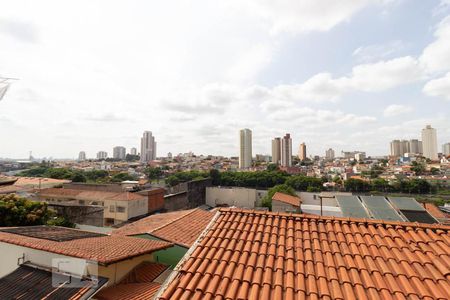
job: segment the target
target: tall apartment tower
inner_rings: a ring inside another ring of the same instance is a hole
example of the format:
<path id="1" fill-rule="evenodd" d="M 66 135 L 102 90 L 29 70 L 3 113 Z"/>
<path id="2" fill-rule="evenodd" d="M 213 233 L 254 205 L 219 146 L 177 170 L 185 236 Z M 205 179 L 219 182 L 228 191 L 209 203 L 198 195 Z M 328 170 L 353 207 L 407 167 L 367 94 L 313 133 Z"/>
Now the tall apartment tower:
<path id="1" fill-rule="evenodd" d="M 86 155 L 85 151 L 80 151 L 78 157 L 78 161 L 85 161 L 86 159 Z"/>
<path id="2" fill-rule="evenodd" d="M 450 154 L 450 142 L 445 144 L 442 147 L 442 151 L 445 156 L 449 156 Z"/>
<path id="3" fill-rule="evenodd" d="M 390 150 L 391 156 L 397 156 L 395 157 L 402 156 L 401 149 L 401 144 L 400 140 L 392 140 L 390 144 Z"/>
<path id="4" fill-rule="evenodd" d="M 305 143 L 301 143 L 299 147 L 298 158 L 302 161 L 306 160 L 307 156 L 306 148 L 306 144 Z"/>
<path id="5" fill-rule="evenodd" d="M 134 147 L 133 146 L 130 150 L 130 154 L 133 155 L 137 155 L 137 149 Z"/>
<path id="6" fill-rule="evenodd" d="M 141 162 L 146 163 L 150 161 L 156 160 L 156 148 L 157 144 L 155 140 L 155 137 L 153 136 L 151 131 L 145 131 L 142 138 L 141 139 L 141 156 L 140 158 Z"/>
<path id="7" fill-rule="evenodd" d="M 246 169 L 251 167 L 252 163 L 252 131 L 249 129 L 243 129 L 241 130 L 240 131 L 240 145 L 239 164 L 239 168 L 242 169 Z"/>
<path id="8" fill-rule="evenodd" d="M 436 129 L 432 128 L 431 125 L 427 125 L 422 131 L 423 154 L 424 157 L 433 160 L 437 160 L 438 158 L 437 142 L 437 138 Z"/>
<path id="9" fill-rule="evenodd" d="M 97 159 L 106 159 L 108 156 L 107 152 L 103 151 L 99 151 L 98 153 L 97 151 Z"/>
<path id="10" fill-rule="evenodd" d="M 403 156 L 406 153 L 410 153 L 410 146 L 409 141 L 405 140 L 401 140 L 400 143 L 400 152 Z"/>
<path id="11" fill-rule="evenodd" d="M 289 133 L 285 133 L 287 134 L 282 138 L 281 143 L 281 166 L 286 167 L 291 167 L 292 165 L 292 140 Z"/>
<path id="12" fill-rule="evenodd" d="M 116 159 L 124 160 L 126 157 L 126 148 L 122 146 L 117 146 L 113 148 L 113 158 Z"/>
<path id="13" fill-rule="evenodd" d="M 335 156 L 335 152 L 332 148 L 328 148 L 330 149 L 326 150 L 325 154 L 325 158 L 328 160 L 333 160 Z"/>
<path id="14" fill-rule="evenodd" d="M 281 138 L 277 137 L 272 140 L 272 163 L 279 165 L 281 162 Z"/>
<path id="15" fill-rule="evenodd" d="M 409 147 L 410 153 L 417 154 L 418 154 L 422 153 L 421 147 L 422 142 L 416 139 L 411 139 L 409 142 Z"/>

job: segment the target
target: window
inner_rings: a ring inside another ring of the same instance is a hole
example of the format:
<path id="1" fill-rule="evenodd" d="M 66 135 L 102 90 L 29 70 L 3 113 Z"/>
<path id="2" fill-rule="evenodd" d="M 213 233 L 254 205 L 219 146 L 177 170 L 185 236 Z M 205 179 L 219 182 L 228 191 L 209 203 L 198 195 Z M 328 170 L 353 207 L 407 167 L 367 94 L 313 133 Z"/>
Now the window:
<path id="1" fill-rule="evenodd" d="M 111 212 L 115 212 L 115 207 L 116 206 L 112 205 L 111 204 L 109 212 L 110 211 Z"/>
<path id="2" fill-rule="evenodd" d="M 126 208 L 121 206 L 117 206 L 117 212 L 118 212 L 122 213 L 126 211 Z"/>

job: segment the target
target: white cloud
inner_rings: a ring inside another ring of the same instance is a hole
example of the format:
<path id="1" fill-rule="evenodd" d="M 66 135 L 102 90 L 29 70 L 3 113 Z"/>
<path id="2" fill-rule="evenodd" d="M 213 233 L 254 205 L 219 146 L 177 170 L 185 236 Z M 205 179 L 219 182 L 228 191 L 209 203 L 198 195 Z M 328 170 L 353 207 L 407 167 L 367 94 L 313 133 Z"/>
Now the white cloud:
<path id="1" fill-rule="evenodd" d="M 313 31 L 326 31 L 341 23 L 349 20 L 352 15 L 371 4 L 385 4 L 391 1 L 373 0 L 342 0 L 338 1 L 318 0 L 311 1 L 305 0 L 279 0 L 275 1 L 267 0 L 252 0 L 250 1 L 245 1 L 247 11 L 257 15 L 269 24 L 270 29 L 273 34 L 278 34 L 283 32 L 294 33 Z M 243 6 L 244 1 L 238 1 L 240 7 Z"/>
<path id="2" fill-rule="evenodd" d="M 408 113 L 413 111 L 413 108 L 411 106 L 395 104 L 392 104 L 385 108 L 384 112 L 383 110 L 383 115 L 386 117 L 391 117 L 398 116 L 403 114 Z"/>
<path id="3" fill-rule="evenodd" d="M 369 63 L 390 58 L 394 55 L 396 55 L 400 52 L 406 48 L 406 43 L 400 40 L 396 40 L 385 44 L 377 44 L 359 47 L 353 51 L 352 55 L 356 60 L 357 62 L 362 63 Z"/>
<path id="4" fill-rule="evenodd" d="M 430 44 L 424 49 L 422 54 L 419 60 L 426 68 L 430 72 L 450 70 L 450 16 L 446 16 L 438 25 L 434 33 L 435 41 Z"/>
<path id="5" fill-rule="evenodd" d="M 426 95 L 445 98 L 445 99 L 450 100 L 450 72 L 443 77 L 436 79 L 434 79 L 426 83 L 423 89 L 423 91 Z"/>

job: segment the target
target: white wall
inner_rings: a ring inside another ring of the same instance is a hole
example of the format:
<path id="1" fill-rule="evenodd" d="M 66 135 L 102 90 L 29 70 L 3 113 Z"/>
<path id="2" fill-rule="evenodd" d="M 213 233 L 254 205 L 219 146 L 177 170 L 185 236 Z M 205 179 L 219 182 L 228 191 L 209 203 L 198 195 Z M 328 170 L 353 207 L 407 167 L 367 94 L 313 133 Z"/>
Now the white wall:
<path id="1" fill-rule="evenodd" d="M 223 205 L 234 206 L 242 208 L 254 208 L 257 203 L 258 194 L 256 189 L 243 188 L 231 187 L 233 188 L 217 187 L 206 187 L 206 204 L 210 206 L 214 207 L 218 205 Z"/>

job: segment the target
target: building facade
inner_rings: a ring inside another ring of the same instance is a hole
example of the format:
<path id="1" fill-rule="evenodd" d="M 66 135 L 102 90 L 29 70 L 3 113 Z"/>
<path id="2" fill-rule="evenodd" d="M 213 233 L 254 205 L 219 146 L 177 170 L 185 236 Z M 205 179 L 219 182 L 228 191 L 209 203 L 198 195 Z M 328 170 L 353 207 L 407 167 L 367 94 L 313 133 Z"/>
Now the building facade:
<path id="1" fill-rule="evenodd" d="M 85 161 L 86 159 L 86 155 L 85 151 L 80 151 L 78 156 L 78 160 L 81 161 Z"/>
<path id="2" fill-rule="evenodd" d="M 249 129 L 244 129 L 240 130 L 240 145 L 239 164 L 239 168 L 242 169 L 250 168 L 252 164 L 252 131 Z"/>
<path id="3" fill-rule="evenodd" d="M 126 148 L 122 146 L 117 146 L 113 148 L 113 158 L 116 159 L 124 160 L 126 156 Z"/>
<path id="4" fill-rule="evenodd" d="M 105 159 L 109 156 L 108 155 L 106 151 L 100 151 L 98 152 L 97 153 L 97 159 Z"/>
<path id="5" fill-rule="evenodd" d="M 442 151 L 445 156 L 449 156 L 450 154 L 450 142 L 445 144 L 442 147 Z"/>
<path id="6" fill-rule="evenodd" d="M 335 156 L 335 152 L 332 148 L 328 148 L 330 149 L 326 150 L 325 154 L 325 158 L 328 160 L 333 160 Z"/>
<path id="7" fill-rule="evenodd" d="M 282 138 L 281 143 L 281 166 L 284 167 L 291 167 L 292 165 L 292 140 L 289 133 L 285 133 L 287 134 Z"/>
<path id="8" fill-rule="evenodd" d="M 133 147 L 130 149 L 130 154 L 133 155 L 137 155 L 137 148 Z"/>
<path id="9" fill-rule="evenodd" d="M 141 162 L 146 163 L 150 161 L 156 160 L 156 148 L 157 144 L 155 140 L 155 137 L 153 136 L 151 131 L 145 131 L 142 138 L 141 139 Z"/>
<path id="10" fill-rule="evenodd" d="M 432 128 L 431 125 L 427 125 L 422 131 L 423 152 L 423 156 L 426 158 L 433 160 L 437 160 L 438 158 L 437 141 L 437 136 L 436 129 Z"/>
<path id="11" fill-rule="evenodd" d="M 272 140 L 272 163 L 279 165 L 281 162 L 281 138 L 277 137 Z"/>
<path id="12" fill-rule="evenodd" d="M 301 143 L 299 147 L 298 158 L 302 161 L 306 160 L 307 156 L 306 148 L 306 144 L 305 143 Z"/>

